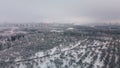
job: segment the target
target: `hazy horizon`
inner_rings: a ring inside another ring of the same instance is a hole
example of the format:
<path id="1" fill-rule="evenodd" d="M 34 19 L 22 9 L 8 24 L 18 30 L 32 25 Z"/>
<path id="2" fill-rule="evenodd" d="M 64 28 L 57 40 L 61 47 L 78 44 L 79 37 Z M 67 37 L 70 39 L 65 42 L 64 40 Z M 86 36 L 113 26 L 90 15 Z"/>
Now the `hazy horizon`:
<path id="1" fill-rule="evenodd" d="M 52 0 L 18 0 L 20 1 L 12 0 L 0 0 L 0 23 L 25 23 L 38 22 L 55 23 L 70 23 L 85 24 L 89 24 L 96 23 L 94 24 L 106 23 L 110 23 L 114 24 L 115 23 L 119 23 L 120 21 L 120 9 L 119 5 L 120 1 L 118 0 L 89 0 L 91 1 L 85 0 L 58 0 L 60 1 Z"/>

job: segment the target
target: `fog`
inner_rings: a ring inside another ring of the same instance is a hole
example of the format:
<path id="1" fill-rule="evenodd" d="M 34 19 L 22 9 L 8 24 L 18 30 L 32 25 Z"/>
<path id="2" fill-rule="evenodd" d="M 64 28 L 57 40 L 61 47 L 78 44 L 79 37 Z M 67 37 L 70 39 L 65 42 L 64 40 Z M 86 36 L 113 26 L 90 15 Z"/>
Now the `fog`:
<path id="1" fill-rule="evenodd" d="M 51 23 L 76 23 L 83 24 L 98 23 L 96 24 L 105 23 L 119 23 L 120 15 L 120 0 L 0 0 L 0 23 L 29 23 L 34 22 L 34 23 L 38 22 Z"/>

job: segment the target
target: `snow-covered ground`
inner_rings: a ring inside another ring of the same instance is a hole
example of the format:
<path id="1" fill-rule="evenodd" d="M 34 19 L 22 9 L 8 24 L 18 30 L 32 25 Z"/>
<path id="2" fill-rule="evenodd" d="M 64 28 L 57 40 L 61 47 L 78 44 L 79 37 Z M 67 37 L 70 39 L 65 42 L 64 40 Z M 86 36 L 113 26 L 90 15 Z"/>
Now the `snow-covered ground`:
<path id="1" fill-rule="evenodd" d="M 109 67 L 107 68 L 111 67 L 107 64 L 106 66 L 105 63 L 105 62 L 112 63 L 110 62 L 116 63 L 117 63 L 119 58 L 117 54 L 114 56 L 117 56 L 113 59 L 116 60 L 113 62 L 113 61 L 104 61 L 107 59 L 106 56 L 110 60 L 112 59 L 112 55 L 113 55 L 112 53 L 111 56 L 108 57 L 107 55 L 108 54 L 103 54 L 102 50 L 106 51 L 106 53 L 109 53 L 105 50 L 108 50 L 108 47 L 111 46 L 109 41 L 104 42 L 98 41 L 100 40 L 95 40 L 92 42 L 91 42 L 87 39 L 84 39 L 79 41 L 73 45 L 67 46 L 63 48 L 62 49 L 58 46 L 46 51 L 47 52 L 41 52 L 35 53 L 37 54 L 33 57 L 37 57 L 39 58 L 34 58 L 34 59 L 30 61 L 19 62 L 15 65 L 19 65 L 18 68 L 23 68 L 23 67 L 25 68 L 31 66 L 31 68 L 104 68 Z M 88 44 L 87 46 L 85 42 L 87 42 L 91 43 L 91 46 Z M 28 65 L 28 66 L 26 65 L 27 63 Z M 114 67 L 117 68 L 119 67 Z M 104 56 L 102 55 L 106 55 Z M 45 54 L 46 53 L 48 54 Z M 46 55 L 48 56 L 45 56 Z M 101 59 L 102 58 L 104 59 Z"/>
<path id="2" fill-rule="evenodd" d="M 91 35 L 91 30 L 89 36 L 89 30 L 85 31 L 82 31 L 85 30 L 84 28 L 80 29 L 74 28 L 70 26 L 71 27 L 64 27 L 66 28 L 61 27 L 61 29 L 54 28 L 50 28 L 45 30 L 42 30 L 42 28 L 36 29 L 31 28 L 27 29 L 26 28 L 22 30 L 21 31 L 22 28 L 17 27 L 13 27 L 4 31 L 0 33 L 0 68 L 120 68 L 120 40 L 119 35 L 117 38 L 116 36 L 107 34 L 101 33 L 101 35 Z M 96 27 L 92 27 L 90 28 L 94 28 Z M 89 27 L 85 28 L 88 29 L 88 28 Z"/>

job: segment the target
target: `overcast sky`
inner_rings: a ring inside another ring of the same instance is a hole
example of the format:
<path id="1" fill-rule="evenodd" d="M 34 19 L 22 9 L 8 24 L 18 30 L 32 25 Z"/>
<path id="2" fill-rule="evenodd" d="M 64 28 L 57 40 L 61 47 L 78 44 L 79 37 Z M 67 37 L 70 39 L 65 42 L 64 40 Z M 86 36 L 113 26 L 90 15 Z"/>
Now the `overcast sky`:
<path id="1" fill-rule="evenodd" d="M 38 22 L 45 22 L 50 23 L 54 22 L 61 23 L 78 23 L 82 24 L 93 23 L 109 23 L 109 22 L 113 23 L 120 22 L 120 0 L 0 0 L 0 21 L 1 23 L 5 22 L 20 23 Z"/>

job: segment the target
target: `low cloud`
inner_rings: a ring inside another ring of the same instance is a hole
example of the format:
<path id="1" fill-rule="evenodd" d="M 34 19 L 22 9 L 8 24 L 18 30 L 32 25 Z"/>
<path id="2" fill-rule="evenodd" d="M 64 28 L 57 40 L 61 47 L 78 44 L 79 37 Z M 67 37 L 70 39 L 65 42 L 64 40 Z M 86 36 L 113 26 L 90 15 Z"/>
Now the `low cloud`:
<path id="1" fill-rule="evenodd" d="M 120 20 L 120 4 L 120 0 L 58 0 L 60 1 L 53 0 L 49 1 L 51 0 L 22 0 L 18 1 L 14 0 L 0 0 L 0 22 L 16 22 L 14 23 L 23 22 L 48 22 L 68 23 L 77 23 L 81 24 L 96 23 L 104 22 L 105 23 L 112 22 L 110 23 L 118 22 L 119 24 Z"/>

